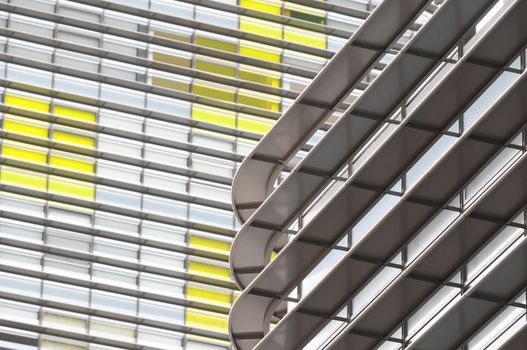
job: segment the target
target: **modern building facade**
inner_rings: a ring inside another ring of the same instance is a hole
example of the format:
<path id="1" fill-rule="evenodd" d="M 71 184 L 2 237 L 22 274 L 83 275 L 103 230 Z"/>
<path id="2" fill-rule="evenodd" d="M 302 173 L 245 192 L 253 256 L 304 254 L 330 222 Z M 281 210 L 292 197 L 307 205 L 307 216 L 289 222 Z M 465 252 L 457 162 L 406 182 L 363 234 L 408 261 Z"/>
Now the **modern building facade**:
<path id="1" fill-rule="evenodd" d="M 527 131 L 527 83 L 526 60 L 527 32 L 527 0 L 384 1 L 380 3 L 337 54 L 327 64 L 241 164 L 232 186 L 234 209 L 243 224 L 232 243 L 230 265 L 235 283 L 243 290 L 231 309 L 228 332 L 237 350 L 314 349 L 351 350 L 384 349 L 527 349 Z M 388 64 L 355 99 L 349 98 L 379 61 Z M 332 125 L 300 161 L 295 160 L 311 138 L 333 117 Z M 346 101 L 351 102 L 343 114 L 335 115 Z M 409 41 L 404 37 L 414 30 Z"/>
<path id="2" fill-rule="evenodd" d="M 229 270 L 228 259 L 232 239 L 240 226 L 231 208 L 231 181 L 241 161 L 328 61 L 365 20 L 379 1 L 363 0 L 178 0 L 9 0 L 0 2 L 1 59 L 0 224 L 0 349 L 169 349 L 232 349 L 228 333 L 228 314 L 238 292 Z M 317 130 L 295 159 L 301 159 L 387 63 L 379 59 L 364 75 L 353 92 Z M 406 33 L 406 41 L 415 28 Z"/>

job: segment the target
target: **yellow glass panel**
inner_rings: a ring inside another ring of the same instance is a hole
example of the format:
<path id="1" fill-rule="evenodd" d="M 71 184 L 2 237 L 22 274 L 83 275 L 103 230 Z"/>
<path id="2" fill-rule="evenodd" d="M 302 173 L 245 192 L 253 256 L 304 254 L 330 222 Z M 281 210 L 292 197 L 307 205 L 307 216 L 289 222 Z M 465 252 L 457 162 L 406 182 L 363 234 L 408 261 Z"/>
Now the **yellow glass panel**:
<path id="1" fill-rule="evenodd" d="M 236 125 L 235 113 L 229 112 L 224 110 L 213 108 L 203 108 L 198 105 L 193 105 L 192 110 L 192 119 L 193 119 L 210 123 L 223 126 L 234 128 Z"/>
<path id="2" fill-rule="evenodd" d="M 190 84 L 179 81 L 174 80 L 160 77 L 152 77 L 152 85 L 161 87 L 174 90 L 185 92 L 189 92 Z"/>
<path id="3" fill-rule="evenodd" d="M 236 44 L 231 42 L 227 42 L 219 39 L 202 36 L 197 35 L 195 40 L 197 45 L 216 49 L 229 52 L 236 52 Z"/>
<path id="4" fill-rule="evenodd" d="M 94 122 L 96 121 L 96 114 L 93 112 L 82 110 L 77 109 L 69 107 L 59 105 L 55 105 L 54 108 L 54 113 L 57 115 L 64 116 L 80 120 Z"/>
<path id="5" fill-rule="evenodd" d="M 198 311 L 200 312 L 191 311 L 191 309 L 187 309 L 186 314 L 186 326 L 194 327 L 227 333 L 228 329 L 228 320 L 226 315 L 219 314 L 210 312 Z"/>
<path id="6" fill-rule="evenodd" d="M 190 67 L 190 63 L 191 63 L 190 59 L 185 57 L 180 57 L 168 54 L 158 52 L 154 52 L 153 55 L 153 60 L 155 61 L 186 67 Z"/>
<path id="7" fill-rule="evenodd" d="M 92 184 L 85 182 L 68 179 L 56 176 L 50 176 L 49 181 L 49 191 L 53 193 L 75 197 L 84 199 L 93 200 L 94 196 L 94 187 Z"/>
<path id="8" fill-rule="evenodd" d="M 246 115 L 238 115 L 238 129 L 252 132 L 256 133 L 263 134 L 267 133 L 271 128 L 273 124 L 270 120 Z"/>
<path id="9" fill-rule="evenodd" d="M 240 79 L 258 83 L 267 85 L 275 87 L 280 87 L 281 83 L 280 76 L 281 75 L 274 72 L 266 70 L 258 70 L 240 67 L 239 72 L 239 77 Z"/>
<path id="10" fill-rule="evenodd" d="M 81 159 L 77 157 L 59 154 L 51 154 L 50 159 L 50 165 L 54 167 L 69 169 L 82 172 L 93 173 L 94 171 L 94 165 L 92 161 Z"/>
<path id="11" fill-rule="evenodd" d="M 17 170 L 13 168 L 6 167 L 2 167 L 0 174 L 0 178 L 1 182 L 5 184 L 9 184 L 42 191 L 46 191 L 46 177 L 40 174 L 33 172 L 29 172 Z"/>
<path id="12" fill-rule="evenodd" d="M 240 41 L 240 48 L 239 53 L 241 55 L 254 58 L 271 62 L 280 63 L 281 61 L 281 51 L 265 45 L 261 44 L 254 43 L 247 41 Z"/>
<path id="13" fill-rule="evenodd" d="M 224 89 L 218 88 L 220 87 L 202 85 L 195 83 L 193 85 L 193 93 L 199 95 L 207 97 L 231 102 L 235 102 L 235 92 Z"/>
<path id="14" fill-rule="evenodd" d="M 6 105 L 18 107 L 48 113 L 49 111 L 49 102 L 44 101 L 36 99 L 25 97 L 15 95 L 7 94 L 5 97 L 5 103 Z"/>
<path id="15" fill-rule="evenodd" d="M 240 6 L 253 9 L 256 10 L 275 14 L 280 15 L 281 13 L 281 3 L 278 1 L 268 1 L 248 0 L 240 0 Z"/>
<path id="16" fill-rule="evenodd" d="M 189 246 L 199 248 L 218 251 L 228 253 L 230 250 L 230 243 L 225 241 L 217 240 L 212 239 L 199 236 L 191 235 L 189 239 Z"/>
<path id="17" fill-rule="evenodd" d="M 242 16 L 240 18 L 240 30 L 244 32 L 256 34 L 264 36 L 278 39 L 282 39 L 282 26 L 268 21 Z"/>
<path id="18" fill-rule="evenodd" d="M 197 70 L 209 72 L 222 75 L 234 77 L 235 75 L 236 69 L 233 67 L 227 66 L 220 64 L 202 60 L 196 59 L 195 63 L 195 67 Z"/>
<path id="19" fill-rule="evenodd" d="M 94 138 L 79 135 L 72 133 L 57 130 L 53 130 L 53 141 L 57 141 L 64 142 L 81 146 L 89 147 L 93 148 L 95 144 Z"/>
<path id="20" fill-rule="evenodd" d="M 204 274 L 211 275 L 215 277 L 226 278 L 230 278 L 230 270 L 227 268 L 209 264 L 204 263 L 195 261 L 189 261 L 188 266 L 188 271 L 190 272 Z"/>
<path id="21" fill-rule="evenodd" d="M 326 37 L 325 35 L 312 32 L 292 27 L 285 26 L 284 35 L 284 40 L 313 47 L 324 49 L 326 48 Z"/>
<path id="22" fill-rule="evenodd" d="M 23 134 L 39 137 L 48 138 L 48 123 L 39 122 L 28 118 L 18 117 L 19 116 L 5 115 L 3 126 L 5 131 L 11 131 Z"/>
<path id="23" fill-rule="evenodd" d="M 4 141 L 2 148 L 2 154 L 5 156 L 26 161 L 34 162 L 38 163 L 47 164 L 47 149 L 39 147 L 33 147 L 27 146 L 23 144 L 13 142 L 13 143 Z"/>
<path id="24" fill-rule="evenodd" d="M 252 106 L 269 110 L 274 111 L 280 111 L 280 101 L 273 96 L 261 94 L 258 94 L 244 90 L 240 90 L 238 94 L 238 103 Z"/>
<path id="25" fill-rule="evenodd" d="M 208 303 L 225 304 L 230 305 L 231 301 L 231 293 L 221 292 L 193 286 L 187 286 L 186 291 L 187 298 Z"/>

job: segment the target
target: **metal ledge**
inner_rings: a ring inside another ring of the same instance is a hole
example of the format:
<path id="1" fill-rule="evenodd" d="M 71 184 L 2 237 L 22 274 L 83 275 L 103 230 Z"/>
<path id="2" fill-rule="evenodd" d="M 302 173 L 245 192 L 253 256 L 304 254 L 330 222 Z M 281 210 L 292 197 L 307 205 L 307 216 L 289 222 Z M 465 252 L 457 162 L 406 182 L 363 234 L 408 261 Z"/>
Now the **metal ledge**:
<path id="1" fill-rule="evenodd" d="M 466 56 L 458 65 L 457 69 L 453 70 L 454 73 L 449 73 L 450 79 L 444 80 L 441 86 L 443 90 L 437 90 L 441 92 L 433 98 L 439 99 L 444 97 L 450 93 L 452 83 L 458 84 L 461 79 L 466 79 L 466 74 L 473 75 L 477 71 L 477 76 L 474 85 L 468 86 L 465 84 L 459 93 L 465 94 L 465 97 L 458 99 L 457 104 L 449 105 L 450 110 L 444 115 L 437 116 L 437 113 L 431 113 L 430 106 L 427 108 L 421 107 L 427 105 L 423 103 L 414 113 L 414 116 L 427 116 L 431 114 L 435 123 L 431 126 L 437 129 L 445 128 L 453 116 L 476 95 L 482 87 L 490 81 L 499 69 L 496 68 L 482 67 L 467 62 Z M 337 218 L 346 218 L 347 221 L 351 220 L 349 210 L 352 201 L 363 202 L 365 206 L 358 204 L 353 204 L 354 212 L 361 213 L 373 202 L 377 196 L 374 192 L 362 189 L 348 187 L 341 190 L 340 195 L 340 199 L 333 200 L 323 209 L 323 213 L 318 215 L 317 218 L 312 221 L 313 225 L 305 227 L 297 236 L 310 238 L 310 231 L 314 236 L 318 231 L 318 236 L 322 231 L 327 236 L 329 232 L 340 232 L 349 226 L 350 222 L 336 223 Z M 312 266 L 313 261 L 307 255 L 315 256 L 328 250 L 319 248 L 318 250 L 310 251 L 303 246 L 298 248 L 298 253 L 294 250 L 290 251 L 290 258 L 287 262 L 283 259 L 284 254 L 288 253 L 288 247 L 280 254 L 266 270 L 269 274 L 273 274 L 271 267 L 275 267 L 275 272 L 279 271 L 277 267 L 282 266 L 282 271 L 287 265 L 287 276 L 274 276 L 274 286 L 283 289 L 278 293 L 287 293 L 288 288 L 294 287 L 294 279 L 298 277 L 300 273 L 305 273 L 307 266 Z M 404 147 L 406 153 L 410 150 L 415 153 L 412 157 L 405 155 L 407 164 L 414 157 L 421 152 L 422 148 L 429 144 L 434 138 L 433 133 L 429 133 L 413 131 L 411 132 L 413 136 L 421 135 L 421 137 L 412 137 L 402 132 L 395 134 L 400 138 L 411 141 L 418 144 L 417 149 L 412 146 L 406 145 Z M 482 54 L 481 51 L 485 52 L 485 47 L 502 38 L 489 35 L 490 39 L 485 37 L 487 41 L 481 40 L 485 44 L 481 44 L 469 54 L 475 57 Z M 504 57 L 500 57 L 502 65 L 505 65 L 514 53 L 518 52 L 519 48 L 517 42 L 519 39 L 510 45 L 510 47 L 502 53 Z M 242 300 L 249 292 L 244 292 L 235 305 L 231 315 L 231 332 L 233 327 L 235 311 L 238 303 L 243 303 Z M 383 173 L 384 178 L 380 187 L 387 187 L 393 180 L 393 176 Z M 400 147 L 385 147 L 390 152 L 395 152 L 400 154 Z M 365 271 L 363 277 L 356 276 L 361 280 L 377 268 L 373 264 L 373 270 Z M 253 282 L 252 287 L 256 287 L 258 283 L 263 281 L 263 275 Z M 325 237 L 325 243 L 330 244 L 337 237 Z M 247 328 L 252 326 L 248 324 L 247 319 L 243 319 L 245 323 L 243 327 Z M 402 166 L 398 164 L 395 171 L 400 172 Z M 265 242 L 265 237 L 261 238 L 262 234 L 258 233 L 259 239 Z M 279 287 L 275 284 L 277 280 L 282 281 Z M 266 312 L 272 312 L 271 308 L 265 308 Z M 268 283 L 264 288 L 258 288 L 264 290 L 269 287 Z M 259 317 L 259 312 L 252 312 L 257 315 L 254 317 Z M 406 132 L 407 133 L 412 130 L 401 128 L 398 130 L 411 130 Z M 359 171 L 354 177 L 361 176 Z M 256 344 L 257 340 L 253 340 L 252 345 Z M 254 274 L 252 272 L 249 278 L 253 278 Z M 378 185 L 378 179 L 373 183 Z M 495 29 L 495 32 L 504 33 Z M 382 80 L 382 75 L 378 80 Z M 333 198 L 339 198 L 338 195 Z M 291 248 L 293 243 L 290 243 Z M 394 138 L 392 141 L 398 139 Z M 487 73 L 481 74 L 483 72 Z"/>
<path id="2" fill-rule="evenodd" d="M 482 117 L 476 126 L 464 136 L 458 142 L 408 194 L 400 205 L 382 219 L 332 270 L 274 329 L 272 333 L 259 344 L 258 349 L 266 349 L 279 345 L 278 338 L 294 331 L 304 341 L 330 320 L 324 317 L 312 318 L 304 315 L 305 310 L 315 311 L 321 315 L 332 315 L 368 280 L 385 265 L 430 218 L 437 213 L 437 208 L 412 203 L 412 199 L 426 193 L 432 202 L 446 204 L 486 161 L 502 147 L 477 141 L 471 137 L 491 132 L 496 139 L 501 139 L 504 144 L 527 122 L 524 112 L 527 107 L 522 108 L 523 98 L 527 92 L 527 73 L 523 73 L 523 78 Z M 452 270 L 502 225 L 494 221 L 473 218 L 470 213 L 457 218 L 462 220 L 442 236 L 440 246 L 406 269 L 398 283 L 392 283 L 370 307 L 354 318 L 347 329 L 352 332 L 366 329 L 377 334 L 387 335 L 403 317 L 405 308 L 410 312 L 411 308 L 432 289 L 443 283 Z M 498 123 L 507 127 L 503 135 L 495 127 Z M 367 256 L 370 261 L 353 259 L 358 256 Z M 506 204 L 513 207 L 518 204 L 510 200 Z M 405 304 L 400 303 L 403 295 Z M 453 177 L 453 169 L 457 170 Z M 259 288 L 264 288 L 260 282 Z M 390 236 L 385 235 L 389 230 Z"/>

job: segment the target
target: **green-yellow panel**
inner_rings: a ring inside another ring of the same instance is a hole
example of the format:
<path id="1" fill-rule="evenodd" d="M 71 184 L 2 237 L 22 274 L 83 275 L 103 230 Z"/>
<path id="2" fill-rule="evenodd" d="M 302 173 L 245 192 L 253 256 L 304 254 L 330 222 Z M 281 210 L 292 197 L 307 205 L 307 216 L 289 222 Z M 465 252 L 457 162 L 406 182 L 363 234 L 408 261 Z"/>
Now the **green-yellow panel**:
<path id="1" fill-rule="evenodd" d="M 208 250 L 213 250 L 228 253 L 230 250 L 230 243 L 228 242 L 202 237 L 200 236 L 190 235 L 189 240 L 189 246 L 197 248 L 207 249 Z"/>
<path id="2" fill-rule="evenodd" d="M 48 138 L 48 128 L 49 124 L 32 120 L 32 119 L 25 118 L 16 116 L 6 115 L 4 119 L 3 125 L 5 130 L 38 137 Z"/>
<path id="3" fill-rule="evenodd" d="M 280 87 L 281 84 L 280 79 L 280 75 L 273 74 L 272 72 L 262 72 L 262 73 L 244 69 L 240 67 L 239 72 L 239 77 L 241 80 L 245 80 L 254 82 L 271 86 L 276 87 Z"/>
<path id="4" fill-rule="evenodd" d="M 268 1 L 248 0 L 240 0 L 240 6 L 253 9 L 256 10 L 270 13 L 280 15 L 281 13 L 281 3 L 277 1 Z"/>
<path id="5" fill-rule="evenodd" d="M 92 162 L 74 157 L 69 157 L 65 155 L 60 155 L 52 154 L 50 157 L 50 165 L 54 167 L 63 168 L 82 172 L 93 173 L 94 171 L 94 166 L 93 162 Z"/>
<path id="6" fill-rule="evenodd" d="M 204 263 L 195 261 L 188 261 L 188 271 L 194 273 L 204 274 L 211 275 L 215 277 L 224 278 L 230 278 L 230 270 L 227 268 L 209 264 Z"/>
<path id="7" fill-rule="evenodd" d="M 234 91 L 225 90 L 215 87 L 202 85 L 194 83 L 193 86 L 193 93 L 199 95 L 207 97 L 231 102 L 235 102 L 235 95 Z"/>
<path id="8" fill-rule="evenodd" d="M 192 119 L 206 122 L 214 124 L 228 127 L 235 128 L 236 125 L 235 114 L 230 112 L 218 109 L 206 108 L 200 108 L 199 105 L 193 105 L 192 110 Z"/>
<path id="9" fill-rule="evenodd" d="M 269 110 L 274 111 L 280 111 L 280 103 L 278 100 L 272 99 L 269 97 L 245 93 L 241 89 L 238 95 L 238 103 L 252 106 Z"/>
<path id="10" fill-rule="evenodd" d="M 197 35 L 195 40 L 197 45 L 202 46 L 208 47 L 224 51 L 231 52 L 236 52 L 236 44 L 231 42 L 226 42 L 218 39 L 201 36 Z"/>
<path id="11" fill-rule="evenodd" d="M 264 45 L 260 45 L 248 42 L 240 41 L 240 47 L 239 51 L 240 55 L 254 58 L 262 60 L 271 62 L 280 63 L 281 61 L 281 52 L 277 50 L 267 49 Z"/>
<path id="12" fill-rule="evenodd" d="M 168 54 L 158 52 L 154 52 L 153 55 L 153 60 L 156 61 L 175 65 L 179 66 L 190 67 L 190 63 L 191 63 L 190 59 L 185 57 L 180 57 Z"/>
<path id="13" fill-rule="evenodd" d="M 185 92 L 189 92 L 190 85 L 187 83 L 182 82 L 174 80 L 154 76 L 153 78 L 152 76 L 152 85 L 161 87 L 174 90 Z"/>
<path id="14" fill-rule="evenodd" d="M 324 49 L 326 48 L 326 37 L 325 35 L 303 30 L 296 28 L 285 26 L 284 33 L 284 40 L 313 47 Z"/>
<path id="15" fill-rule="evenodd" d="M 54 113 L 57 115 L 64 116 L 80 120 L 94 122 L 96 121 L 96 114 L 93 112 L 82 110 L 77 109 L 69 107 L 59 105 L 55 105 L 54 108 Z"/>
<path id="16" fill-rule="evenodd" d="M 93 200 L 94 196 L 94 185 L 86 182 L 77 181 L 56 176 L 50 176 L 49 183 L 49 191 L 53 193 L 75 197 L 89 200 Z"/>
<path id="17" fill-rule="evenodd" d="M 5 97 L 5 103 L 6 105 L 18 107 L 27 109 L 31 109 L 36 111 L 48 113 L 49 111 L 49 102 L 44 101 L 15 95 L 7 94 Z"/>
<path id="18" fill-rule="evenodd" d="M 84 136 L 79 135 L 67 132 L 57 130 L 53 130 L 53 141 L 57 141 L 64 142 L 81 146 L 93 148 L 95 144 L 94 139 L 90 137 Z"/>
<path id="19" fill-rule="evenodd" d="M 2 155 L 13 158 L 33 162 L 45 164 L 47 163 L 47 149 L 38 147 L 29 147 L 13 143 L 14 144 L 4 142 L 2 148 Z"/>
<path id="20" fill-rule="evenodd" d="M 261 118 L 250 116 L 238 115 L 238 129 L 252 132 L 261 134 L 265 134 L 270 130 L 273 125 L 269 120 Z"/>
<path id="21" fill-rule="evenodd" d="M 226 333 L 227 333 L 228 329 L 228 318 L 224 315 L 212 313 L 206 313 L 202 311 L 199 312 L 191 311 L 191 309 L 187 309 L 185 317 L 187 326 L 193 327 Z"/>
<path id="22" fill-rule="evenodd" d="M 46 177 L 40 174 L 32 172 L 23 172 L 14 170 L 14 169 L 3 167 L 0 172 L 0 181 L 5 184 L 9 184 L 42 191 L 46 191 Z"/>
<path id="23" fill-rule="evenodd" d="M 278 39 L 282 39 L 282 26 L 268 21 L 262 20 L 241 16 L 240 19 L 240 29 L 241 31 Z"/>
<path id="24" fill-rule="evenodd" d="M 228 293 L 210 290 L 193 286 L 187 286 L 186 290 L 186 294 L 187 298 L 202 302 L 220 304 L 229 304 L 230 306 L 231 300 L 231 293 Z"/>
<path id="25" fill-rule="evenodd" d="M 234 67 L 225 66 L 220 64 L 205 61 L 197 59 L 195 61 L 195 69 L 199 70 L 200 71 L 204 71 L 222 75 L 234 77 L 236 71 Z"/>

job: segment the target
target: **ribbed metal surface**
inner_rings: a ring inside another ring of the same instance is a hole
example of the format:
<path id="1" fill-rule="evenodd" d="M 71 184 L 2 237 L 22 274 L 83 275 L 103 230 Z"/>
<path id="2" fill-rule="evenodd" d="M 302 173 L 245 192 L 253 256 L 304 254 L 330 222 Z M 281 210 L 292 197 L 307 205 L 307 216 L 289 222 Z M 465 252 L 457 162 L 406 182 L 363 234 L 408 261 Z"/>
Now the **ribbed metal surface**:
<path id="1" fill-rule="evenodd" d="M 332 319 L 343 323 L 338 332 L 326 333 L 327 341 L 319 348 L 342 349 L 373 349 L 385 342 L 402 342 L 414 349 L 439 349 L 464 347 L 484 325 L 489 322 L 526 287 L 525 243 L 521 241 L 492 266 L 481 280 L 467 285 L 458 284 L 463 296 L 432 322 L 430 328 L 411 335 L 391 336 L 425 303 L 453 278 L 452 274 L 465 266 L 470 258 L 507 226 L 525 229 L 525 225 L 509 224 L 527 204 L 525 154 L 517 159 L 476 199 L 464 204 L 464 192 L 473 179 L 495 159 L 505 147 L 523 153 L 526 144 L 510 144 L 525 126 L 527 75 L 523 70 L 525 57 L 527 1 L 506 1 L 490 22 L 476 29 L 475 25 L 496 2 L 492 1 L 451 1 L 447 0 L 386 68 L 306 157 L 275 190 L 272 186 L 281 166 L 298 150 L 325 115 L 354 83 L 352 76 L 339 75 L 348 84 L 339 84 L 331 72 L 344 72 L 346 61 L 339 61 L 356 38 L 373 30 L 376 18 L 382 18 L 385 3 L 378 7 L 350 41 L 331 61 L 242 164 L 233 184 L 233 202 L 240 218 L 245 222 L 235 239 L 231 253 L 231 269 L 236 281 L 244 290 L 231 311 L 229 325 L 231 338 L 238 349 L 297 349 L 307 345 Z M 335 248 L 349 228 L 354 226 L 387 195 L 399 198 L 335 265 L 327 267 L 324 277 L 293 308 L 285 306 L 284 301 L 318 263 Z M 271 252 L 290 224 L 324 188 L 383 125 L 390 132 L 361 162 L 308 223 L 304 225 L 270 263 Z M 406 261 L 405 252 L 412 239 L 445 209 L 459 212 L 439 235 L 411 261 Z M 401 271 L 362 308 L 342 317 L 340 310 L 391 264 Z M 409 189 L 405 188 L 406 176 L 419 157 L 449 137 L 451 144 Z M 470 107 L 478 102 L 484 91 L 493 89 L 508 68 L 519 77 L 484 108 L 475 112 Z M 270 332 L 269 327 L 273 314 L 283 317 Z M 400 118 L 390 118 L 400 104 L 404 105 Z M 462 198 L 460 208 L 450 209 L 455 198 Z M 522 345 L 522 333 L 509 340 Z M 520 54 L 518 69 L 509 68 Z M 402 263 L 391 262 L 403 251 Z M 407 26 L 414 16 L 408 16 L 401 28 Z M 457 47 L 463 47 L 456 55 L 450 54 Z M 474 113 L 475 122 L 470 122 L 469 113 Z M 336 84 L 323 86 L 325 79 Z M 379 30 L 394 30 L 388 25 Z M 301 101 L 312 95 L 308 104 Z M 424 5 L 414 3 L 417 11 Z M 294 121 L 301 116 L 303 125 Z"/>

